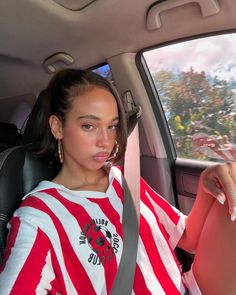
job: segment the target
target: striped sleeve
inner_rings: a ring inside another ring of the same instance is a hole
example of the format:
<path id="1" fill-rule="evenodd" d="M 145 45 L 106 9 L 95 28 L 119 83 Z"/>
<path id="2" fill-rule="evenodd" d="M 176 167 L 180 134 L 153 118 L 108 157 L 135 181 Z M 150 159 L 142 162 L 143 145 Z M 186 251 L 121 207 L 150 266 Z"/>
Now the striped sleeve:
<path id="1" fill-rule="evenodd" d="M 170 244 L 173 249 L 175 248 L 183 233 L 185 229 L 186 216 L 183 214 L 176 208 L 169 203 L 149 186 L 142 178 L 141 181 L 141 191 L 142 201 L 150 208 L 155 212 L 156 216 L 160 222 L 163 226 Z"/>
<path id="2" fill-rule="evenodd" d="M 13 295 L 24 294 L 31 295 L 35 294 L 39 295 L 48 294 L 48 291 L 53 290 L 52 282 L 55 282 L 55 276 L 51 264 L 51 256 L 49 242 L 46 235 L 36 226 L 32 225 L 32 222 L 16 215 L 14 215 L 9 224 L 10 229 L 8 237 L 4 260 L 0 276 L 0 286 L 1 294 L 8 295 L 8 294 Z"/>

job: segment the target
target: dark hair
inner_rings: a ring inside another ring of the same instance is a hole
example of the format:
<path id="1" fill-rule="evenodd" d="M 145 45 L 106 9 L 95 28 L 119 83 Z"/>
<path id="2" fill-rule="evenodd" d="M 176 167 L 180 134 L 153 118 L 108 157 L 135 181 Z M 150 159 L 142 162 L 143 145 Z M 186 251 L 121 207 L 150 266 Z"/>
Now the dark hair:
<path id="1" fill-rule="evenodd" d="M 119 145 L 119 150 L 116 156 L 112 161 L 116 162 L 123 158 L 125 152 L 127 141 L 127 120 L 122 100 L 118 92 L 111 82 L 99 75 L 91 71 L 87 70 L 66 69 L 57 73 L 51 80 L 46 88 L 47 98 L 47 103 L 44 102 L 43 116 L 40 116 L 41 123 L 39 122 L 41 136 L 39 149 L 37 153 L 39 157 L 48 162 L 52 160 L 52 159 L 58 161 L 57 141 L 52 134 L 49 124 L 49 117 L 52 115 L 56 115 L 64 125 L 66 114 L 70 108 L 74 97 L 79 96 L 91 90 L 91 87 L 96 86 L 107 90 L 112 93 L 117 103 L 118 108 L 119 122 L 117 130 L 117 141 Z"/>

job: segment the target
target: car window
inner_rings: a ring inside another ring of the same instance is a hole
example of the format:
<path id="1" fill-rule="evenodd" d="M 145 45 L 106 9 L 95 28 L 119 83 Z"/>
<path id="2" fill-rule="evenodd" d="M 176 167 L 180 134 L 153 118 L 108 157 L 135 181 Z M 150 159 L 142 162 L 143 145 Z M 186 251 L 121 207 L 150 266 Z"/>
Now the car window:
<path id="1" fill-rule="evenodd" d="M 93 72 L 94 72 L 101 75 L 102 76 L 110 80 L 111 81 L 113 81 L 112 73 L 109 65 L 107 64 L 103 64 L 103 65 L 95 67 L 94 69 L 93 67 Z"/>
<path id="2" fill-rule="evenodd" d="M 176 151 L 178 157 L 203 160 L 231 160 L 236 161 L 236 33 L 231 33 L 201 38 L 177 43 L 150 50 L 144 52 L 143 55 L 152 77 L 160 100 L 162 104 Z"/>

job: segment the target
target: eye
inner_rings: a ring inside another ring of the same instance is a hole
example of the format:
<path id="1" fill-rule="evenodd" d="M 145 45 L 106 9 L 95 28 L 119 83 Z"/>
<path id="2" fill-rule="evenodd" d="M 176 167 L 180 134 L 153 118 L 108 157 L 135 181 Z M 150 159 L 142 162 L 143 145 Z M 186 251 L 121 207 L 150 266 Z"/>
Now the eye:
<path id="1" fill-rule="evenodd" d="M 82 127 L 84 130 L 89 131 L 94 129 L 94 126 L 90 124 L 83 124 Z"/>
<path id="2" fill-rule="evenodd" d="M 107 128 L 113 130 L 117 129 L 118 125 L 118 123 L 111 125 Z"/>

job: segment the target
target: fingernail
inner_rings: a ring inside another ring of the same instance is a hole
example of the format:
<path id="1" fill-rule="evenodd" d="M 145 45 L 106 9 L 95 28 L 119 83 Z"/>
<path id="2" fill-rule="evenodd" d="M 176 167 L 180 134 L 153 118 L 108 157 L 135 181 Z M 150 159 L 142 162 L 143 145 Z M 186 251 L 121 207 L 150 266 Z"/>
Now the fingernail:
<path id="1" fill-rule="evenodd" d="M 231 221 L 235 221 L 236 217 L 236 207 L 233 207 L 232 211 L 231 212 Z"/>
<path id="2" fill-rule="evenodd" d="M 216 198 L 219 202 L 220 203 L 223 205 L 224 205 L 226 199 L 224 195 L 222 194 L 218 194 L 216 197 Z"/>

